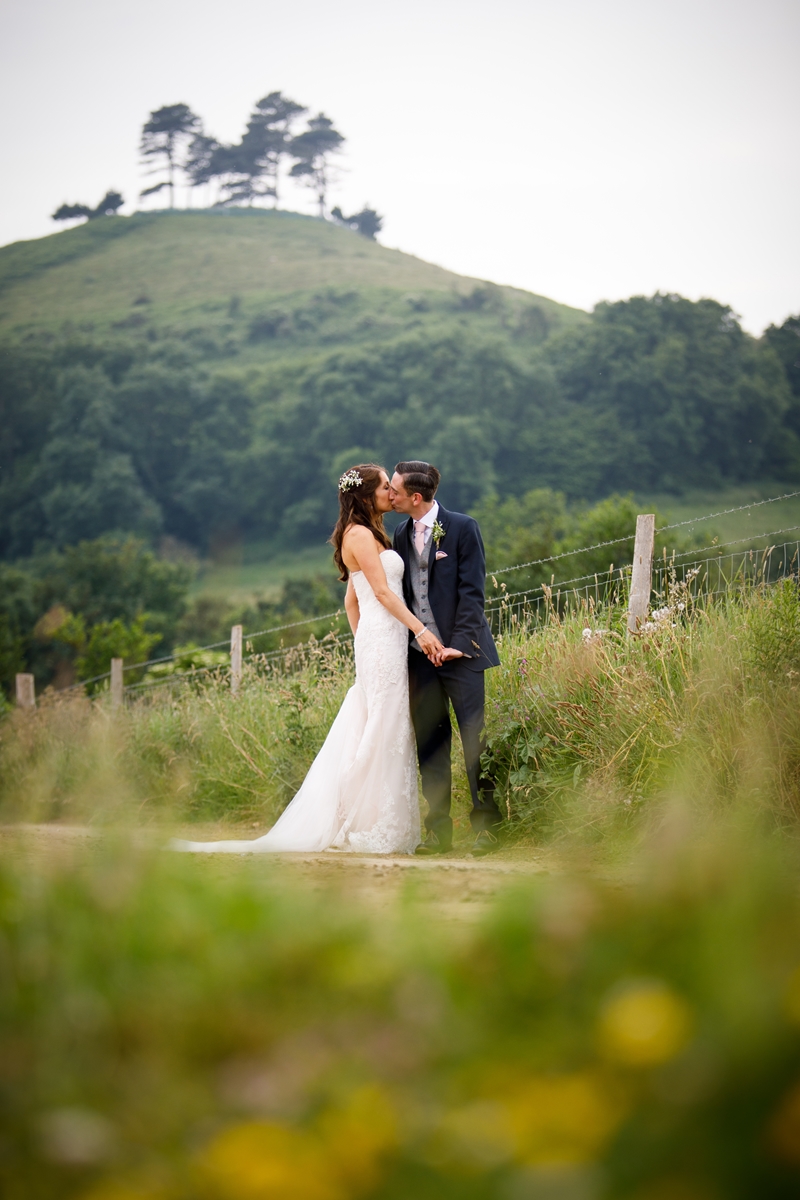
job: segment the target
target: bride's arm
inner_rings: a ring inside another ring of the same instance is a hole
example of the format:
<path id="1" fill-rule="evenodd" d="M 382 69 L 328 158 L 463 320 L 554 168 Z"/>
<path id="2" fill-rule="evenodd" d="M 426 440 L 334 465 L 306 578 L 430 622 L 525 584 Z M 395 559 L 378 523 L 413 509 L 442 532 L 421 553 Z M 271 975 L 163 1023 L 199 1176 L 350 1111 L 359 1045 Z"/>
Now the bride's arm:
<path id="1" fill-rule="evenodd" d="M 350 529 L 344 536 L 348 552 L 357 562 L 357 569 L 363 572 L 379 602 L 397 619 L 416 635 L 418 644 L 428 656 L 438 653 L 443 647 L 439 641 L 406 606 L 400 598 L 389 588 L 381 561 L 377 542 L 369 530 L 361 526 L 357 526 Z"/>
<path id="2" fill-rule="evenodd" d="M 352 581 L 352 577 L 349 577 L 344 603 L 346 613 L 353 635 L 355 635 L 357 631 L 360 613 L 358 601 Z"/>

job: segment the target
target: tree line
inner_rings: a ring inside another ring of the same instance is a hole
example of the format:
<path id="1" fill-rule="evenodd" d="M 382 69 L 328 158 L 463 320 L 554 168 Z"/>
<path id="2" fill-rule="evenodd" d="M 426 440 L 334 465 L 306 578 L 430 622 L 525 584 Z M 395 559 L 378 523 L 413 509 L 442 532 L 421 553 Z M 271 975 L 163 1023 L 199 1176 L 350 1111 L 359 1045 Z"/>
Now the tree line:
<path id="1" fill-rule="evenodd" d="M 192 189 L 209 185 L 216 188 L 215 206 L 252 205 L 270 198 L 277 207 L 285 177 L 313 191 L 320 218 L 328 217 L 328 195 L 335 176 L 335 161 L 346 140 L 323 111 L 308 117 L 309 109 L 277 91 L 265 96 L 254 105 L 241 140 L 228 145 L 207 132 L 200 117 L 185 103 L 167 105 L 151 112 L 141 131 L 140 154 L 150 173 L 162 176 L 139 193 L 141 199 L 167 191 L 170 209 L 175 208 L 175 190 L 180 180 Z M 91 219 L 116 213 L 125 201 L 119 193 L 111 189 L 97 206 L 63 203 L 52 216 L 58 221 L 83 217 Z M 373 239 L 382 227 L 382 219 L 374 209 L 367 207 L 347 217 L 338 206 L 329 213 L 335 221 Z M 305 128 L 297 128 L 305 117 Z"/>
<path id="2" fill-rule="evenodd" d="M 214 540 L 254 539 L 293 549 L 326 539 L 335 518 L 337 477 L 353 461 L 373 459 L 391 464 L 403 455 L 428 457 L 443 470 L 442 502 L 480 517 L 491 569 L 628 535 L 637 509 L 633 500 L 595 501 L 612 493 L 670 491 L 763 479 L 800 480 L 800 317 L 792 317 L 757 341 L 744 333 L 728 307 L 659 295 L 599 306 L 589 322 L 550 336 L 523 361 L 517 343 L 454 323 L 368 347 L 350 347 L 260 376 L 226 375 L 191 356 L 175 336 L 135 341 L 128 332 L 95 342 L 89 336 L 5 346 L 0 360 L 0 645 L 0 676 L 7 690 L 22 666 L 35 670 L 40 684 L 101 673 L 113 651 L 132 663 L 188 642 L 198 646 L 224 638 L 235 619 L 251 630 L 330 611 L 339 605 L 333 581 L 289 586 L 278 601 L 235 612 L 225 602 L 187 602 L 191 570 L 154 552 L 165 536 L 205 555 Z M 629 562 L 630 545 L 562 561 L 562 578 Z M 514 588 L 550 580 L 550 564 L 514 575 Z"/>
<path id="3" fill-rule="evenodd" d="M 36 544 L 59 547 L 114 531 L 134 533 L 151 540 L 169 534 L 205 553 L 211 539 L 224 530 L 293 548 L 326 539 L 336 513 L 335 479 L 353 461 L 424 457 L 437 463 L 443 473 L 442 500 L 454 509 L 470 510 L 493 493 L 504 499 L 545 485 L 587 502 L 614 492 L 674 491 L 768 478 L 788 480 L 800 478 L 800 393 L 798 339 L 790 322 L 757 341 L 745 334 L 729 309 L 715 302 L 656 296 L 599 306 L 590 322 L 551 336 L 524 359 L 511 339 L 481 335 L 478 321 L 464 328 L 458 316 L 389 341 L 341 348 L 311 361 L 286 362 L 248 377 L 192 355 L 188 343 L 129 334 L 7 346 L 0 357 L 3 438 L 0 442 L 0 558 L 25 557 Z"/>

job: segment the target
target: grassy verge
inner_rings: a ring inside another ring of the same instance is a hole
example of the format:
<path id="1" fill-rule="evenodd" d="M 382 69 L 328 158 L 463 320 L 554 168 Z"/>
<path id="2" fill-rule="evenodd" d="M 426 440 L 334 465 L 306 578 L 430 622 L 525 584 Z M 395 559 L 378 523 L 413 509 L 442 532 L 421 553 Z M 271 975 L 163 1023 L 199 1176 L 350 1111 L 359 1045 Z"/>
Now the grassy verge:
<path id="1" fill-rule="evenodd" d="M 568 838 L 609 843 L 611 836 L 636 836 L 642 821 L 672 794 L 687 796 L 712 818 L 745 806 L 775 829 L 794 831 L 800 809 L 800 601 L 794 580 L 696 605 L 688 588 L 677 586 L 640 639 L 626 638 L 621 607 L 598 613 L 549 614 L 547 622 L 532 630 L 511 623 L 501 638 L 502 668 L 488 675 L 488 751 L 484 766 L 495 775 L 513 838 Z M 284 667 L 257 657 L 250 660 L 241 694 L 232 698 L 224 675 L 199 676 L 200 683 L 156 690 L 115 715 L 104 704 L 47 695 L 35 712 L 15 712 L 0 725 L 0 805 L 7 814 L 41 820 L 195 819 L 270 824 L 295 792 L 322 741 L 353 677 L 350 647 L 332 636 L 291 653 Z M 463 774 L 456 775 L 457 800 L 465 800 Z"/>

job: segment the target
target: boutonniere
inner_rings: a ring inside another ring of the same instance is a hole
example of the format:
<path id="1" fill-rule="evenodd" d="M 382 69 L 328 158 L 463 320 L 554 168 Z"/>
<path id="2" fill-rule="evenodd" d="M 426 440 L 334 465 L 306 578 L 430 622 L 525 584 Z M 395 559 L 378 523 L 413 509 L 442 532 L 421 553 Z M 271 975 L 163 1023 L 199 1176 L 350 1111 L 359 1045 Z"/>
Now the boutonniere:
<path id="1" fill-rule="evenodd" d="M 432 526 L 432 537 L 437 548 L 438 549 L 440 543 L 446 535 L 446 531 L 440 522 L 437 519 Z"/>

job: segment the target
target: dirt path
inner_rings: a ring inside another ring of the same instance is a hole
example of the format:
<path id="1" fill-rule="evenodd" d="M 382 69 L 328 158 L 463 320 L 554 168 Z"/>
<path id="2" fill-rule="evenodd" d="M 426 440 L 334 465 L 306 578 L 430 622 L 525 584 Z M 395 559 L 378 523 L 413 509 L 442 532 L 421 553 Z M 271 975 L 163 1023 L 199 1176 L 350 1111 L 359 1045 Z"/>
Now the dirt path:
<path id="1" fill-rule="evenodd" d="M 384 912 L 401 902 L 435 906 L 438 919 L 470 920 L 478 917 L 499 893 L 519 878 L 560 872 L 555 856 L 545 851 L 513 848 L 477 860 L 462 852 L 422 859 L 412 856 L 372 856 L 329 852 L 319 853 L 252 855 L 192 855 L 198 869 L 223 878 L 240 871 L 264 870 L 284 876 L 290 882 L 313 891 L 328 891 L 343 894 L 376 912 Z M 75 859 L 90 847 L 128 834 L 119 830 L 105 831 L 90 827 L 55 824 L 21 824 L 0 826 L 0 853 L 42 869 Z M 164 832 L 150 829 L 133 834 L 135 844 L 146 847 L 165 843 Z M 203 840 L 232 834 L 217 827 L 200 830 L 195 826 L 190 830 L 172 831 Z"/>

